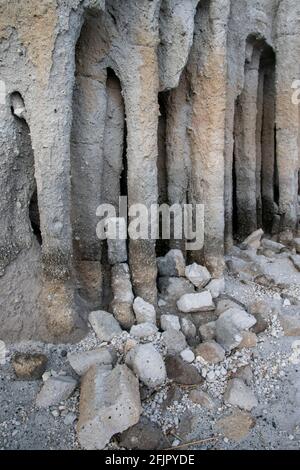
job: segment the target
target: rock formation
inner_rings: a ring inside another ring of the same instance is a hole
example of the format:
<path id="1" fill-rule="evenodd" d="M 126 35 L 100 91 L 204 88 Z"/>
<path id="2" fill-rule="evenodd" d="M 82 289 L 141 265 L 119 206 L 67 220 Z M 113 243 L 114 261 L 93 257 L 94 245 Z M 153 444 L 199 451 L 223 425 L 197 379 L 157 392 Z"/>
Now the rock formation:
<path id="1" fill-rule="evenodd" d="M 298 230 L 299 108 L 292 98 L 295 91 L 292 84 L 300 78 L 300 5 L 298 0 L 70 0 L 29 0 L 25 2 L 0 0 L 0 188 L 0 334 L 5 340 L 32 339 L 75 341 L 84 334 L 88 312 L 107 308 L 113 301 L 111 289 L 111 266 L 106 243 L 97 239 L 97 206 L 106 202 L 118 208 L 118 196 L 128 197 L 128 207 L 137 203 L 148 207 L 157 203 L 200 203 L 205 205 L 205 224 L 203 249 L 186 253 L 187 261 L 205 264 L 214 279 L 222 277 L 225 251 L 260 227 L 274 237 L 295 236 Z M 157 259 L 176 247 L 185 250 L 178 240 L 130 240 L 128 244 L 128 262 L 134 296 L 155 305 L 157 301 Z M 131 304 L 119 299 L 128 314 L 132 315 Z"/>

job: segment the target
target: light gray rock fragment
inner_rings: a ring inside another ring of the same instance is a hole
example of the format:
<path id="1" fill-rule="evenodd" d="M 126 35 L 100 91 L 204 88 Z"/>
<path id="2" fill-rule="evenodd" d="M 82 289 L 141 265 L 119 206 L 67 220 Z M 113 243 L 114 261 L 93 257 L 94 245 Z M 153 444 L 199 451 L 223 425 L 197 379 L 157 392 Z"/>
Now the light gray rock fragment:
<path id="1" fill-rule="evenodd" d="M 90 313 L 89 317 L 89 321 L 96 334 L 100 340 L 100 341 L 107 342 L 111 341 L 112 338 L 122 333 L 122 330 L 119 324 L 112 314 L 104 311 L 96 311 Z"/>
<path id="2" fill-rule="evenodd" d="M 92 365 L 104 365 L 112 367 L 112 365 L 116 362 L 117 356 L 116 351 L 111 347 L 102 347 L 93 350 L 73 353 L 68 353 L 67 357 L 71 366 L 76 373 L 81 376 L 85 374 Z"/>
<path id="3" fill-rule="evenodd" d="M 254 408 L 258 406 L 258 402 L 253 392 L 241 379 L 236 378 L 229 381 L 224 396 L 224 402 L 231 405 L 236 406 L 247 411 L 251 411 Z"/>
<path id="4" fill-rule="evenodd" d="M 77 385 L 77 381 L 71 377 L 67 376 L 58 376 L 56 377 L 50 377 L 44 384 L 41 389 L 36 398 L 36 406 L 39 408 L 46 408 L 57 404 L 67 399 L 71 396 Z"/>
<path id="5" fill-rule="evenodd" d="M 126 357 L 126 363 L 134 372 L 145 385 L 151 388 L 154 388 L 164 383 L 166 379 L 166 370 L 164 362 L 162 357 L 160 353 L 156 350 L 152 344 L 148 343 L 149 344 L 140 344 L 135 348 L 130 350 Z"/>

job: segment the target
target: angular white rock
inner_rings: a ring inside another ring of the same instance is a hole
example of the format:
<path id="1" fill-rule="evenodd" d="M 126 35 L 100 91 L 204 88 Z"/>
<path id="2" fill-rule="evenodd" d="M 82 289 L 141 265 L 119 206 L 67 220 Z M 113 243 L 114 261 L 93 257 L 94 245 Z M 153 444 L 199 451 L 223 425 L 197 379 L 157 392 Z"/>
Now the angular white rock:
<path id="1" fill-rule="evenodd" d="M 204 291 L 200 293 L 190 294 L 186 294 L 181 297 L 177 303 L 177 306 L 179 310 L 185 313 L 190 313 L 211 310 L 215 308 L 211 294 L 209 291 Z"/>
<path id="2" fill-rule="evenodd" d="M 193 264 L 186 267 L 185 271 L 185 275 L 186 277 L 195 287 L 200 288 L 205 287 L 211 279 L 211 276 L 207 268 L 196 263 L 193 263 Z"/>

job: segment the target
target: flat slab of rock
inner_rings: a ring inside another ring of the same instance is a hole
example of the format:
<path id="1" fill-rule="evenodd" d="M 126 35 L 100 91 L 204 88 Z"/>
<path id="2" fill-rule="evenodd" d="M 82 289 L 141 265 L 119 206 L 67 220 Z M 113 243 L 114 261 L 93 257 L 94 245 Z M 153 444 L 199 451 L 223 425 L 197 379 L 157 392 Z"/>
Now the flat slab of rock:
<path id="1" fill-rule="evenodd" d="M 130 350 L 126 357 L 126 363 L 134 372 L 144 384 L 150 388 L 154 388 L 164 383 L 166 379 L 166 370 L 164 361 L 161 355 L 154 347 L 151 343 L 146 344 L 141 344 L 134 348 Z"/>
<path id="2" fill-rule="evenodd" d="M 230 351 L 236 347 L 240 344 L 243 338 L 241 332 L 250 328 L 256 324 L 256 320 L 253 316 L 249 314 L 244 310 L 237 308 L 230 308 L 220 315 L 216 322 L 216 340 L 226 351 Z"/>
<path id="3" fill-rule="evenodd" d="M 71 396 L 77 385 L 77 381 L 71 377 L 67 376 L 59 376 L 55 377 L 50 377 L 44 384 L 42 388 L 38 394 L 36 400 L 36 406 L 40 408 L 46 408 L 57 404 L 67 399 Z"/>
<path id="4" fill-rule="evenodd" d="M 177 249 L 172 249 L 163 257 L 157 258 L 157 263 L 159 275 L 165 277 L 181 277 L 185 275 L 185 261 L 183 255 L 181 251 Z"/>
<path id="5" fill-rule="evenodd" d="M 200 293 L 185 294 L 177 301 L 177 306 L 180 311 L 184 313 L 192 313 L 210 310 L 213 310 L 215 307 L 210 291 L 205 291 Z"/>
<path id="6" fill-rule="evenodd" d="M 207 363 L 212 364 L 216 364 L 224 360 L 225 356 L 225 351 L 219 344 L 214 341 L 208 341 L 198 345 L 195 351 L 195 353 L 197 357 L 199 356 L 207 362 Z"/>
<path id="7" fill-rule="evenodd" d="M 92 366 L 84 377 L 81 385 L 80 408 L 80 413 L 77 427 L 78 439 L 83 448 L 89 450 L 102 450 L 110 440 L 112 436 L 125 430 L 138 423 L 141 412 L 141 406 L 138 380 L 130 369 L 125 365 L 118 365 L 111 371 L 104 370 L 98 366 Z"/>
<path id="8" fill-rule="evenodd" d="M 116 361 L 117 357 L 116 352 L 113 348 L 109 347 L 103 347 L 92 350 L 83 352 L 73 353 L 68 353 L 67 357 L 71 366 L 76 373 L 81 376 L 85 374 L 91 366 L 96 365 L 103 365 L 112 366 Z"/>
<path id="9" fill-rule="evenodd" d="M 202 266 L 196 263 L 193 263 L 193 264 L 186 267 L 185 270 L 185 275 L 188 280 L 197 288 L 202 288 L 206 286 L 209 282 L 211 280 L 211 276 L 209 272 L 205 266 Z"/>
<path id="10" fill-rule="evenodd" d="M 179 357 L 175 356 L 168 356 L 165 361 L 166 365 L 167 375 L 170 380 L 172 380 L 178 384 L 185 385 L 194 385 L 194 384 L 198 385 L 203 383 L 203 379 L 195 367 L 191 365 L 186 363 L 184 360 Z"/>
<path id="11" fill-rule="evenodd" d="M 12 365 L 15 373 L 18 379 L 23 380 L 37 380 L 41 378 L 46 369 L 47 361 L 48 361 L 47 357 L 43 354 L 16 353 L 12 359 Z"/>
<path id="12" fill-rule="evenodd" d="M 122 330 L 119 324 L 112 314 L 104 311 L 95 311 L 90 313 L 89 317 L 89 321 L 97 336 L 102 342 L 109 342 L 114 337 L 122 333 Z"/>
<path id="13" fill-rule="evenodd" d="M 153 305 L 145 301 L 140 297 L 136 297 L 133 304 L 133 309 L 136 317 L 137 323 L 152 323 L 156 324 L 156 313 L 155 309 Z"/>
<path id="14" fill-rule="evenodd" d="M 240 378 L 235 378 L 229 381 L 224 395 L 224 402 L 231 405 L 236 406 L 244 410 L 249 411 L 258 406 L 258 402 L 253 392 Z"/>
<path id="15" fill-rule="evenodd" d="M 162 333 L 162 341 L 165 346 L 167 350 L 168 354 L 173 355 L 180 353 L 182 351 L 187 348 L 187 346 L 186 339 L 184 335 L 181 331 L 172 330 L 168 330 Z"/>

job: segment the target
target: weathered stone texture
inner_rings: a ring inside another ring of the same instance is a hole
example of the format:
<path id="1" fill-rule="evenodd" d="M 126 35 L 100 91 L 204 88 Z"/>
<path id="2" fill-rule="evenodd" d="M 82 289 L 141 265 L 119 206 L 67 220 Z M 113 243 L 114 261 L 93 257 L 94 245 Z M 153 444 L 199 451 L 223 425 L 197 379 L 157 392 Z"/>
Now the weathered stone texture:
<path id="1" fill-rule="evenodd" d="M 76 341 L 85 334 L 88 312 L 109 309 L 126 329 L 134 324 L 133 295 L 157 306 L 157 272 L 160 284 L 167 292 L 181 290 L 173 306 L 183 294 L 191 294 L 194 290 L 185 278 L 184 267 L 194 262 L 207 268 L 213 280 L 207 287 L 215 298 L 223 289 L 224 249 L 260 228 L 275 236 L 289 231 L 291 238 L 296 237 L 298 223 L 299 107 L 293 100 L 294 82 L 300 79 L 300 8 L 298 0 L 200 0 L 68 0 L 29 0 L 0 1 L 0 182 L 2 198 L 0 204 L 0 336 L 7 340 L 30 339 Z M 119 196 L 125 196 L 129 222 L 136 219 L 132 204 L 152 205 L 161 202 L 182 205 L 186 203 L 205 204 L 204 238 L 196 250 L 188 253 L 185 238 L 178 240 L 171 234 L 170 240 L 130 239 L 115 247 L 100 239 L 96 230 L 100 215 L 97 209 L 101 203 L 112 204 L 113 212 L 109 217 L 124 217 L 119 208 Z M 170 259 L 167 251 L 182 249 L 183 259 Z M 122 272 L 126 260 L 129 269 Z"/>

